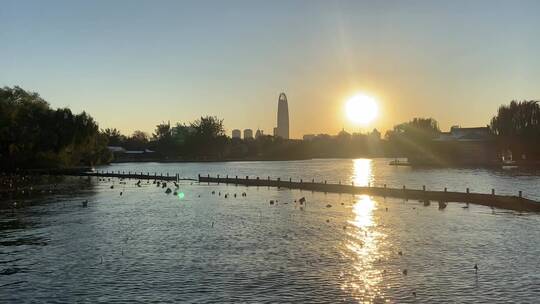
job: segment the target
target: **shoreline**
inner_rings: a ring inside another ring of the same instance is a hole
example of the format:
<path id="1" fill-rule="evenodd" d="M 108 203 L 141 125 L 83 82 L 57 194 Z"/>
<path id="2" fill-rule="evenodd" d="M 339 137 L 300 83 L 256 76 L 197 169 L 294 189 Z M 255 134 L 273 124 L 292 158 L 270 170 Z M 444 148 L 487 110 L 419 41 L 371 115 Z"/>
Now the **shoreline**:
<path id="1" fill-rule="evenodd" d="M 162 159 L 148 160 L 127 160 L 113 161 L 108 164 L 99 165 L 100 167 L 109 165 L 131 163 L 220 163 L 243 162 L 290 162 L 316 160 L 343 160 L 366 159 L 388 159 L 389 161 L 388 166 L 404 166 L 400 165 L 391 164 L 390 160 L 396 159 L 395 157 L 377 156 L 379 157 L 363 156 L 357 157 L 338 157 L 326 158 L 322 157 L 290 159 L 237 159 L 193 160 L 166 160 Z M 529 163 L 508 165 L 503 163 L 481 164 L 458 164 L 448 165 L 426 164 L 421 164 L 407 163 L 406 167 L 425 169 L 453 169 L 470 168 L 497 169 L 501 170 L 506 169 L 536 169 L 540 170 L 540 163 Z M 401 159 L 406 157 L 397 157 Z"/>

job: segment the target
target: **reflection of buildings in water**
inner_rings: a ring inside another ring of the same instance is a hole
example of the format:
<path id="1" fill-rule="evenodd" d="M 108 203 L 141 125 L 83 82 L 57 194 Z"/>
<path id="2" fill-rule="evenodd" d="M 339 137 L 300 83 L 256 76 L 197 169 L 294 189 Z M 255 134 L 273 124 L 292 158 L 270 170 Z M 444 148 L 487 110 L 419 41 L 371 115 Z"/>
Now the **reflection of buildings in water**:
<path id="1" fill-rule="evenodd" d="M 356 186 L 368 186 L 368 184 L 372 184 L 373 180 L 372 171 L 372 159 L 354 159 L 353 162 L 353 167 L 352 180 Z"/>
<path id="2" fill-rule="evenodd" d="M 379 250 L 380 243 L 384 237 L 383 234 L 373 229 L 377 224 L 373 217 L 373 211 L 377 209 L 377 203 L 370 197 L 366 195 L 357 197 L 352 209 L 354 218 L 347 223 L 355 228 L 350 229 L 344 244 L 343 254 L 350 262 L 350 268 L 348 265 L 344 271 L 344 281 L 342 288 L 352 294 L 350 295 L 360 301 L 364 301 L 379 300 L 383 297 L 382 292 L 382 270 L 376 268 L 376 264 L 382 255 Z"/>

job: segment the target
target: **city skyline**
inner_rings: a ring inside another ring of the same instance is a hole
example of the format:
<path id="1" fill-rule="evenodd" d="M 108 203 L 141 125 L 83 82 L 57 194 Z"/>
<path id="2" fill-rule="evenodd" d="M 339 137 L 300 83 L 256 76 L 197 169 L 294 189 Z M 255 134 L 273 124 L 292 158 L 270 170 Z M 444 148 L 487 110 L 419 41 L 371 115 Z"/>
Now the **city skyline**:
<path id="1" fill-rule="evenodd" d="M 428 1 L 396 2 L 328 1 L 253 3 L 241 0 L 205 5 L 198 2 L 164 2 L 158 6 L 148 1 L 133 2 L 5 1 L 0 16 L 0 32 L 6 42 L 0 50 L 0 86 L 20 86 L 24 89 L 37 92 L 54 107 L 69 107 L 75 112 L 88 111 L 99 123 L 101 128 L 117 128 L 127 135 L 138 129 L 150 133 L 161 121 L 186 122 L 207 114 L 223 118 L 228 135 L 234 127 L 257 127 L 270 133 L 275 125 L 274 109 L 276 92 L 285 91 L 291 101 L 291 138 L 302 138 L 303 134 L 336 133 L 343 128 L 356 132 L 376 128 L 383 133 L 395 125 L 416 117 L 434 117 L 445 131 L 453 125 L 485 126 L 500 106 L 514 100 L 539 99 L 540 63 L 536 55 L 540 50 L 540 21 L 534 14 L 540 7 L 537 1 L 519 1 L 519 5 L 495 1 L 456 1 L 442 5 Z M 345 99 L 359 92 L 374 96 L 380 107 L 379 117 L 366 126 L 358 126 L 348 121 L 343 112 Z"/>

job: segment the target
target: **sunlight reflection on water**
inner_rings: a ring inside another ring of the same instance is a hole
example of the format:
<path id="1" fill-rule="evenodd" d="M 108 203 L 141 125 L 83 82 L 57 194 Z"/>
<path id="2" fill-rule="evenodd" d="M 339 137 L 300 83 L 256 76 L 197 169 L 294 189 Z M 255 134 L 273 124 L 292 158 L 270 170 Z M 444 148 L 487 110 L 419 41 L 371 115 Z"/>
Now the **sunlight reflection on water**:
<path id="1" fill-rule="evenodd" d="M 373 213 L 377 208 L 377 202 L 367 195 L 355 196 L 355 202 L 352 207 L 352 219 L 348 221 L 348 224 L 354 227 L 347 235 L 344 247 L 344 254 L 350 261 L 352 265 L 351 270 L 346 276 L 342 288 L 349 291 L 353 297 L 360 301 L 384 301 L 381 288 L 382 276 L 382 270 L 375 268 L 377 261 L 381 259 L 381 255 L 379 252 L 379 243 L 385 237 L 382 233 L 378 232 L 373 229 L 377 224 L 374 220 Z M 357 186 L 367 186 L 372 184 L 372 161 L 369 159 L 355 159 L 351 178 Z"/>
<path id="2" fill-rule="evenodd" d="M 379 244 L 384 238 L 384 234 L 373 229 L 376 225 L 373 216 L 373 211 L 377 209 L 376 202 L 370 197 L 366 195 L 356 196 L 356 201 L 352 207 L 352 215 L 355 217 L 347 222 L 355 228 L 348 233 L 348 237 L 344 246 L 344 254 L 350 261 L 352 265 L 350 273 L 347 273 L 342 288 L 349 291 L 357 300 L 366 300 L 381 301 L 382 297 L 381 283 L 383 274 L 381 270 L 376 268 L 375 265 L 381 258 L 379 251 Z"/>
<path id="3" fill-rule="evenodd" d="M 367 186 L 373 183 L 372 164 L 372 159 L 353 159 L 353 170 L 351 178 L 356 186 Z"/>

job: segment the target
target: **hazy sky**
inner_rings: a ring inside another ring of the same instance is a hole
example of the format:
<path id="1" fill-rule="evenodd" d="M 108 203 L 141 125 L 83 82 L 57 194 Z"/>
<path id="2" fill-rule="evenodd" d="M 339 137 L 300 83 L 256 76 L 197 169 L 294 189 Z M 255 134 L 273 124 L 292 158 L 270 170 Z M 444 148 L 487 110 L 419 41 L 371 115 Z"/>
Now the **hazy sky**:
<path id="1" fill-rule="evenodd" d="M 369 126 L 385 130 L 400 122 L 419 116 L 436 118 L 444 130 L 452 125 L 475 126 L 487 124 L 499 105 L 514 99 L 540 99 L 540 1 L 231 1 L 0 1 L 0 86 L 19 86 L 39 93 L 55 107 L 68 107 L 77 112 L 86 110 L 104 127 L 116 127 L 126 133 L 139 129 L 149 132 L 161 121 L 190 121 L 202 115 L 210 114 L 224 118 L 227 130 L 259 127 L 269 134 L 276 123 L 277 101 L 280 91 L 286 92 L 289 102 L 291 135 L 298 138 L 307 133 L 335 133 L 342 129 L 359 130 L 347 122 L 343 113 L 344 98 L 359 91 L 374 95 L 380 103 L 380 118 Z"/>

